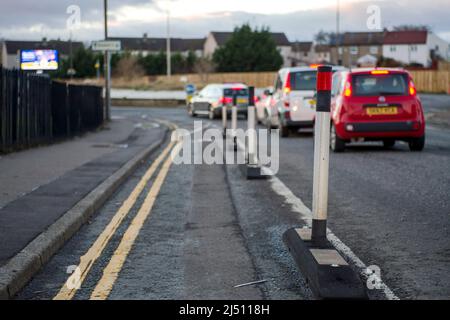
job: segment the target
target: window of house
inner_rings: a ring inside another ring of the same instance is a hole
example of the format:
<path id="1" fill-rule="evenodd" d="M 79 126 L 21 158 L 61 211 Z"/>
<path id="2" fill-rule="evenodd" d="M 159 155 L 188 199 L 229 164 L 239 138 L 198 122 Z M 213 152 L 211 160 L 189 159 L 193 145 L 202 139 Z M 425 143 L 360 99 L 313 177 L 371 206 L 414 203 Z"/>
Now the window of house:
<path id="1" fill-rule="evenodd" d="M 350 54 L 354 55 L 358 54 L 358 48 L 359 47 L 353 46 L 351 47 L 350 48 Z"/>
<path id="2" fill-rule="evenodd" d="M 410 51 L 413 52 L 417 52 L 417 45 L 411 45 L 410 47 Z"/>
<path id="3" fill-rule="evenodd" d="M 343 48 L 341 47 L 338 48 L 338 52 L 341 56 L 343 53 Z"/>
<path id="4" fill-rule="evenodd" d="M 377 53 L 378 55 L 378 47 L 376 46 L 371 46 L 370 49 L 370 54 L 376 55 Z"/>
<path id="5" fill-rule="evenodd" d="M 396 52 L 396 46 L 390 46 L 390 52 Z"/>

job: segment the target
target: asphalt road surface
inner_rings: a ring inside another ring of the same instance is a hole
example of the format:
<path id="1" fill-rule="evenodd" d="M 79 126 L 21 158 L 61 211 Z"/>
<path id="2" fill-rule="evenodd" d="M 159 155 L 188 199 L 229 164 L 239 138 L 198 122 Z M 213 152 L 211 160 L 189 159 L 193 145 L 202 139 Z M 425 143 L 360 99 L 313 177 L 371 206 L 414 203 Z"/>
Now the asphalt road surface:
<path id="1" fill-rule="evenodd" d="M 246 181 L 236 165 L 197 165 L 173 164 L 161 155 L 176 145 L 165 145 L 134 174 L 92 219 L 51 260 L 17 297 L 23 299 L 197 299 L 312 299 L 312 294 L 282 242 L 280 237 L 289 227 L 305 225 L 301 218 L 302 204 L 311 209 L 313 165 L 313 139 L 311 133 L 303 132 L 280 141 L 280 169 L 275 179 Z M 367 290 L 371 298 L 429 299 L 450 298 L 450 156 L 450 129 L 428 126 L 425 151 L 418 153 L 410 152 L 406 144 L 398 143 L 390 150 L 385 150 L 378 143 L 353 145 L 343 154 L 331 154 L 330 165 L 329 227 L 344 248 L 352 251 L 346 258 L 358 268 L 358 260 L 367 266 L 376 265 L 381 269 L 381 278 L 386 286 L 383 290 Z M 166 120 L 193 131 L 193 119 L 188 116 L 184 108 L 167 109 L 157 108 L 114 108 L 113 116 Z M 103 249 L 99 250 L 96 241 L 140 182 L 144 187 Z M 85 275 L 79 289 L 68 291 L 65 284 L 70 274 L 66 269 L 80 264 L 80 257 L 93 252 L 93 263 L 81 271 Z M 199 117 L 205 127 L 221 127 L 221 122 Z M 141 182 L 154 163 L 159 164 L 149 180 Z M 246 122 L 240 119 L 239 126 L 245 127 Z M 234 287 L 255 281 L 260 283 Z"/>

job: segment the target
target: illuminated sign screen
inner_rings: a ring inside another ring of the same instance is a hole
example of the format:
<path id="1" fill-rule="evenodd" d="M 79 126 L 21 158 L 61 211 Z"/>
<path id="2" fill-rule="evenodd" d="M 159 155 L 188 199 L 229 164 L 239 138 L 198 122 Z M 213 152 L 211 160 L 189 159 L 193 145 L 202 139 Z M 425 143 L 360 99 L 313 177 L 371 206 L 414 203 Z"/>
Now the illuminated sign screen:
<path id="1" fill-rule="evenodd" d="M 20 55 L 20 66 L 22 70 L 58 70 L 58 51 L 50 49 L 40 49 L 38 50 L 21 50 Z"/>

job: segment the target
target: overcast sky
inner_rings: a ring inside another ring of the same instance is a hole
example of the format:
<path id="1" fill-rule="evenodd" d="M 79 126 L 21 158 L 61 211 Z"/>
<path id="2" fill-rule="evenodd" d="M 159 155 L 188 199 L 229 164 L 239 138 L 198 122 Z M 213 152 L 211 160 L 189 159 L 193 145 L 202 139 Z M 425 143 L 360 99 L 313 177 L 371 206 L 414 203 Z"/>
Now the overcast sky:
<path id="1" fill-rule="evenodd" d="M 164 37 L 166 33 L 166 11 L 169 5 L 171 14 L 171 33 L 173 37 L 205 37 L 209 31 L 231 31 L 233 27 L 246 22 L 254 26 L 268 26 L 272 31 L 285 32 L 290 40 L 311 40 L 320 29 L 334 31 L 336 27 L 336 0 L 160 0 L 109 0 L 109 35 L 138 37 L 145 33 L 150 37 Z M 74 39 L 85 41 L 103 38 L 103 0 L 1 0 L 0 11 L 0 38 L 9 39 L 38 40 L 44 37 L 67 39 L 70 33 L 67 27 L 67 21 L 70 16 L 67 12 L 68 6 L 75 5 L 80 8 L 81 18 L 79 27 L 72 31 Z M 435 33 L 450 42 L 450 0 L 409 0 L 379 1 L 341 0 L 341 29 L 345 31 L 369 31 L 367 24 L 369 6 L 376 5 L 380 7 L 381 27 L 390 27 L 401 24 L 420 24 L 429 25 Z"/>

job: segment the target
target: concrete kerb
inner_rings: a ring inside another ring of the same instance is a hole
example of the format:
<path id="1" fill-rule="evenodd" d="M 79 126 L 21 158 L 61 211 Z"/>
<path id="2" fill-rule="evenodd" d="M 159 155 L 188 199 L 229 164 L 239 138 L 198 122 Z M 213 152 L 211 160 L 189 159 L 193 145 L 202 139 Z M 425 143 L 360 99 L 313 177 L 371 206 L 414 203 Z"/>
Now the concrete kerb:
<path id="1" fill-rule="evenodd" d="M 173 131 L 173 126 L 161 122 L 166 128 L 163 136 L 160 141 L 154 143 L 141 152 L 130 160 L 112 175 L 104 181 L 42 233 L 31 242 L 15 256 L 9 260 L 6 264 L 0 267 L 0 300 L 12 299 L 57 251 L 71 238 L 106 201 L 117 189 L 137 168 L 141 163 L 163 144 L 167 137 L 169 129 Z"/>

